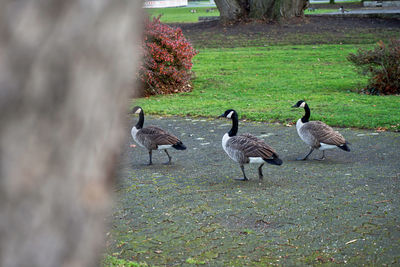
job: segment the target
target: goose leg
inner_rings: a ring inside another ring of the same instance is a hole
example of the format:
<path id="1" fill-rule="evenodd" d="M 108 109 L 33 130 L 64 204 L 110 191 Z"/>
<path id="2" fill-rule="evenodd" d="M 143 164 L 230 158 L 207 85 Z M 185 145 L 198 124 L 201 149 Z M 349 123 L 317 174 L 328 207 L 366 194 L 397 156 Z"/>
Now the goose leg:
<path id="1" fill-rule="evenodd" d="M 320 158 L 316 158 L 316 160 L 323 161 L 321 160 L 325 160 L 325 155 L 324 154 L 325 150 L 322 150 L 322 157 Z"/>
<path id="2" fill-rule="evenodd" d="M 237 178 L 234 180 L 247 181 L 248 179 L 245 174 L 244 167 L 243 165 L 240 165 L 240 167 L 242 171 L 244 178 Z"/>
<path id="3" fill-rule="evenodd" d="M 307 155 L 305 157 L 301 158 L 297 158 L 296 160 L 306 160 L 311 153 L 313 152 L 314 148 L 311 148 L 311 149 Z"/>
<path id="4" fill-rule="evenodd" d="M 148 165 L 152 165 L 152 150 L 149 150 L 149 161 Z"/>
<path id="5" fill-rule="evenodd" d="M 260 180 L 263 180 L 262 167 L 264 164 L 264 163 L 260 165 L 258 169 L 259 177 Z"/>
<path id="6" fill-rule="evenodd" d="M 166 149 L 164 150 L 167 155 L 169 160 L 167 161 L 169 162 L 164 163 L 167 165 L 171 163 L 171 161 L 172 157 L 171 157 Z"/>

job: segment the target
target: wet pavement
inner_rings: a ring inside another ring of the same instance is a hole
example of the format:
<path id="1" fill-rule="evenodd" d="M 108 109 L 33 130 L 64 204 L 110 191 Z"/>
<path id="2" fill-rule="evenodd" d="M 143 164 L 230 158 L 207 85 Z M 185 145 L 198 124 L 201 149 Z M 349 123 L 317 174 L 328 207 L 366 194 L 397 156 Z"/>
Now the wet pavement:
<path id="1" fill-rule="evenodd" d="M 306 153 L 308 149 L 298 136 L 295 128 L 276 124 L 240 122 L 239 133 L 249 132 L 263 139 L 276 150 L 284 162 L 282 166 L 263 165 L 264 181 L 258 181 L 257 165 L 245 165 L 248 182 L 234 181 L 242 176 L 238 164 L 229 159 L 221 147 L 222 136 L 232 127 L 229 119 L 214 119 L 146 116 L 145 125 L 157 125 L 177 135 L 189 149 L 185 151 L 170 150 L 173 165 L 162 165 L 168 159 L 163 151 L 153 152 L 153 166 L 147 166 L 148 152 L 138 146 L 134 148 L 130 147 L 133 141 L 127 128 L 127 140 L 118 173 L 119 178 L 111 230 L 108 236 L 108 251 L 114 256 L 158 266 L 190 266 L 199 265 L 220 266 L 311 265 L 321 263 L 332 263 L 356 265 L 400 265 L 400 150 L 400 133 L 350 129 L 338 129 L 351 144 L 351 153 L 338 149 L 326 151 L 326 161 L 296 161 L 295 158 Z M 130 125 L 134 124 L 138 118 L 129 117 Z M 314 152 L 310 158 L 318 157 L 320 153 Z"/>

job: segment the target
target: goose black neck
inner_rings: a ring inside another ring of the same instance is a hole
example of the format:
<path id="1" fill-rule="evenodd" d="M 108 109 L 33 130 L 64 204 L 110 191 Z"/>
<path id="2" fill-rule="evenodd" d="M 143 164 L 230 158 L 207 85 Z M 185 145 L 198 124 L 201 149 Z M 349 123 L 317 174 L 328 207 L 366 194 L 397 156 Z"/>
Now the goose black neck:
<path id="1" fill-rule="evenodd" d="M 237 113 L 234 113 L 232 116 L 232 127 L 228 133 L 228 134 L 230 137 L 235 136 L 236 136 L 236 135 L 238 131 L 238 117 Z"/>
<path id="2" fill-rule="evenodd" d="M 308 122 L 310 117 L 310 109 L 308 105 L 309 104 L 305 104 L 304 108 L 305 112 L 305 114 L 302 118 L 301 121 L 304 123 Z"/>
<path id="3" fill-rule="evenodd" d="M 144 121 L 144 113 L 142 109 L 139 114 L 139 120 L 136 125 L 136 127 L 135 125 L 136 129 L 141 129 L 143 127 Z"/>

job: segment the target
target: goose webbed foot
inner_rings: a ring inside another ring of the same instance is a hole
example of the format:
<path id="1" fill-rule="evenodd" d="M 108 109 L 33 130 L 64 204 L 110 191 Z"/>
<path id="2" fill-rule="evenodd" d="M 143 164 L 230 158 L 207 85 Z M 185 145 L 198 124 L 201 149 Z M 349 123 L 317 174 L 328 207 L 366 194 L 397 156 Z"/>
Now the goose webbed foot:
<path id="1" fill-rule="evenodd" d="M 307 159 L 311 153 L 312 153 L 314 149 L 312 147 L 311 149 L 307 155 L 303 157 L 298 158 L 295 160 L 307 160 Z"/>
<path id="2" fill-rule="evenodd" d="M 321 157 L 319 158 L 315 158 L 315 160 L 321 161 L 325 160 L 324 150 L 321 152 L 323 152 Z"/>
<path id="3" fill-rule="evenodd" d="M 243 177 L 244 178 L 235 178 L 235 180 L 244 181 L 248 181 L 248 179 L 245 174 L 244 167 L 243 165 L 240 165 L 241 171 L 242 169 Z"/>
<path id="4" fill-rule="evenodd" d="M 166 149 L 164 150 L 168 157 L 168 161 L 163 164 L 167 165 L 170 165 L 171 164 L 171 160 L 172 158 L 169 154 L 167 150 Z"/>

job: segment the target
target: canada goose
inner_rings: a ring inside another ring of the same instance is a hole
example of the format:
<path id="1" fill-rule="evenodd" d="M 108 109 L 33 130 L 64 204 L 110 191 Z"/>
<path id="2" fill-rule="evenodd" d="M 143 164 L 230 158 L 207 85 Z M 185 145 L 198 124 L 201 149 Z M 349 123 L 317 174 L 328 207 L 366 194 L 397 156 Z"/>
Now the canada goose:
<path id="1" fill-rule="evenodd" d="M 323 153 L 321 158 L 317 160 L 321 160 L 325 159 L 324 151 L 328 149 L 332 149 L 336 147 L 346 151 L 350 151 L 349 144 L 340 133 L 336 131 L 326 124 L 320 121 L 309 121 L 310 115 L 310 109 L 308 105 L 304 100 L 300 100 L 292 107 L 297 108 L 304 108 L 305 114 L 302 118 L 297 121 L 296 127 L 298 134 L 303 141 L 311 147 L 309 153 L 302 158 L 298 158 L 297 160 L 306 160 L 311 153 L 312 153 L 314 149 L 322 150 Z"/>
<path id="2" fill-rule="evenodd" d="M 139 120 L 136 125 L 132 127 L 131 134 L 136 143 L 143 147 L 147 149 L 149 153 L 149 164 L 147 165 L 152 165 L 152 150 L 159 150 L 163 149 L 167 155 L 169 160 L 165 163 L 170 165 L 172 157 L 169 154 L 167 150 L 172 147 L 178 150 L 185 150 L 186 146 L 175 136 L 160 128 L 156 126 L 150 126 L 143 128 L 144 120 L 144 113 L 142 108 L 138 106 L 135 106 L 132 111 L 133 114 L 139 114 Z"/>
<path id="3" fill-rule="evenodd" d="M 239 163 L 244 177 L 236 180 L 248 181 L 248 179 L 245 174 L 244 168 L 244 164 L 253 163 L 261 163 L 258 169 L 259 179 L 263 180 L 262 167 L 265 162 L 276 165 L 281 165 L 282 161 L 274 149 L 269 146 L 262 140 L 248 133 L 239 135 L 236 135 L 238 131 L 238 115 L 236 111 L 232 109 L 224 111 L 226 112 L 218 117 L 225 117 L 232 120 L 232 128 L 222 137 L 222 146 L 224 150 L 230 158 Z"/>
<path id="4" fill-rule="evenodd" d="M 339 6 L 341 7 L 338 9 L 339 12 L 343 14 L 344 13 L 349 11 L 347 10 L 345 10 L 343 6 Z"/>

